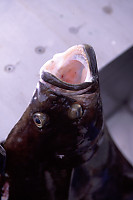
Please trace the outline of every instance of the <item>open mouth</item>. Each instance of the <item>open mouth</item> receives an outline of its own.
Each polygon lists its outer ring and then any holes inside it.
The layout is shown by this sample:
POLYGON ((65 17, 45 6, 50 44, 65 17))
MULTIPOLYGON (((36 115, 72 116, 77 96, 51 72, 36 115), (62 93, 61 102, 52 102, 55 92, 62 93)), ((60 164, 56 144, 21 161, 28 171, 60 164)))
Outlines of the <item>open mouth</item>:
POLYGON ((53 58, 45 63, 42 67, 40 71, 40 75, 42 80, 53 84, 59 86, 59 83, 63 85, 61 86, 65 89, 73 89, 70 87, 74 86, 74 90, 78 90, 79 88, 78 86, 82 85, 83 88, 82 89, 88 86, 90 86, 90 83, 92 83, 93 79, 90 68, 90 64, 89 57, 86 52, 85 50, 85 46, 83 45, 77 45, 70 48, 66 51, 62 53, 56 54, 55 54, 53 58), (64 84, 64 88, 63 86, 64 84))

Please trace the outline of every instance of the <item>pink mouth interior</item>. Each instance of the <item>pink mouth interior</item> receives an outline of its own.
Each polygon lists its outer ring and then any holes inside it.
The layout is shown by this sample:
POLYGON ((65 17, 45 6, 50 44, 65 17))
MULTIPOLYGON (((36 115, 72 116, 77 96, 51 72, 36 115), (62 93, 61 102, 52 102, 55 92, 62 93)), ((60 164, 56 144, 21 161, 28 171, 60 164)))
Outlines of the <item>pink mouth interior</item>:
POLYGON ((79 84, 85 82, 86 77, 87 75, 87 71, 84 65, 80 62, 76 60, 70 60, 68 64, 64 66, 57 71, 56 76, 63 81, 71 84, 79 84))
POLYGON ((46 62, 42 67, 40 71, 40 73, 41 75, 43 71, 45 71, 49 72, 61 80, 61 81, 66 82, 70 84, 82 84, 82 83, 91 81, 91 75, 88 58, 86 55, 86 53, 84 51, 84 46, 82 45, 76 45, 63 52, 64 53, 55 54, 52 59, 46 62))

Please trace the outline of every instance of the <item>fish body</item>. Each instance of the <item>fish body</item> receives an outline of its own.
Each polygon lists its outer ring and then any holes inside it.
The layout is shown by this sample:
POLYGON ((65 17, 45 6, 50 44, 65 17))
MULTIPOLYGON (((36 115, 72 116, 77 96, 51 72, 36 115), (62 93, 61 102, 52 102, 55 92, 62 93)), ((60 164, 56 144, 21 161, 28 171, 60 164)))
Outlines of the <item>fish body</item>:
POLYGON ((23 199, 32 200, 36 199, 45 200, 112 200, 118 199, 123 200, 130 200, 132 196, 133 186, 133 169, 116 147, 109 134, 105 132, 100 94, 98 74, 95 54, 93 48, 88 45, 77 45, 60 54, 55 55, 52 60, 48 61, 40 70, 40 79, 29 105, 19 121, 11 131, 3 145, 6 151, 6 164, 5 171, 6 173, 5 184, 9 186, 9 191, 7 199, 12 200, 19 200, 23 199))

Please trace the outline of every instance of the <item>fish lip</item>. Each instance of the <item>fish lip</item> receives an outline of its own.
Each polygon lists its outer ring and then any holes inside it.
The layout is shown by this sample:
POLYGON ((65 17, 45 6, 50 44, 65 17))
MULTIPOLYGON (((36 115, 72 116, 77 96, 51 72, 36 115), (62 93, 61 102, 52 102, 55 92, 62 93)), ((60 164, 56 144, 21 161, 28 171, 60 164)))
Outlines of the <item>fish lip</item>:
POLYGON ((72 84, 62 81, 52 74, 48 72, 43 72, 41 75, 41 82, 45 82, 50 83, 50 84, 58 87, 64 89, 68 90, 77 91, 85 89, 91 86, 95 83, 96 80, 94 80, 91 82, 86 82, 79 84, 72 84))
POLYGON ((90 66, 89 64, 91 75, 92 75, 92 79, 97 80, 99 79, 98 74, 98 70, 97 66, 96 55, 94 50, 93 47, 87 44, 84 44, 83 46, 85 54, 86 54, 87 58, 89 61, 90 66))
POLYGON ((88 82, 86 81, 82 83, 78 84, 74 84, 68 83, 56 77, 56 76, 49 72, 42 69, 43 67, 41 68, 40 73, 40 82, 44 83, 48 83, 54 86, 67 90, 77 91, 87 89, 85 88, 89 88, 97 83, 98 83, 98 76, 97 65, 95 53, 93 49, 90 45, 84 44, 82 45, 76 45, 82 47, 83 52, 85 55, 85 59, 86 57, 88 64, 89 62, 89 66, 91 77, 91 81, 88 82))

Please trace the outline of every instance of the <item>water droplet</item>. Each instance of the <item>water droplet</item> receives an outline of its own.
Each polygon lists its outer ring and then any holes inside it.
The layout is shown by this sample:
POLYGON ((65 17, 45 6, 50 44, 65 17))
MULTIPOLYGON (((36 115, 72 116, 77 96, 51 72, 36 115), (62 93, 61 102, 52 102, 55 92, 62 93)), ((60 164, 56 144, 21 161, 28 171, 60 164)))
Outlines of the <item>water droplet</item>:
POLYGON ((11 73, 9 72, 13 72, 15 70, 15 66, 10 64, 5 66, 5 71, 11 73))
POLYGON ((105 6, 101 9, 103 9, 104 13, 109 14, 110 14, 114 11, 113 10, 111 6, 105 6))
POLYGON ((79 28, 77 27, 70 27, 69 30, 69 32, 73 34, 77 34, 79 32, 79 28))
POLYGON ((77 34, 80 30, 82 28, 84 28, 82 27, 86 24, 84 23, 76 27, 71 26, 73 27, 69 27, 69 29, 68 29, 70 33, 75 34, 77 34))
POLYGON ((63 18, 65 16, 62 14, 60 14, 60 18, 63 18))
POLYGON ((43 54, 46 50, 46 48, 42 46, 39 46, 35 48, 35 52, 38 54, 43 54))

